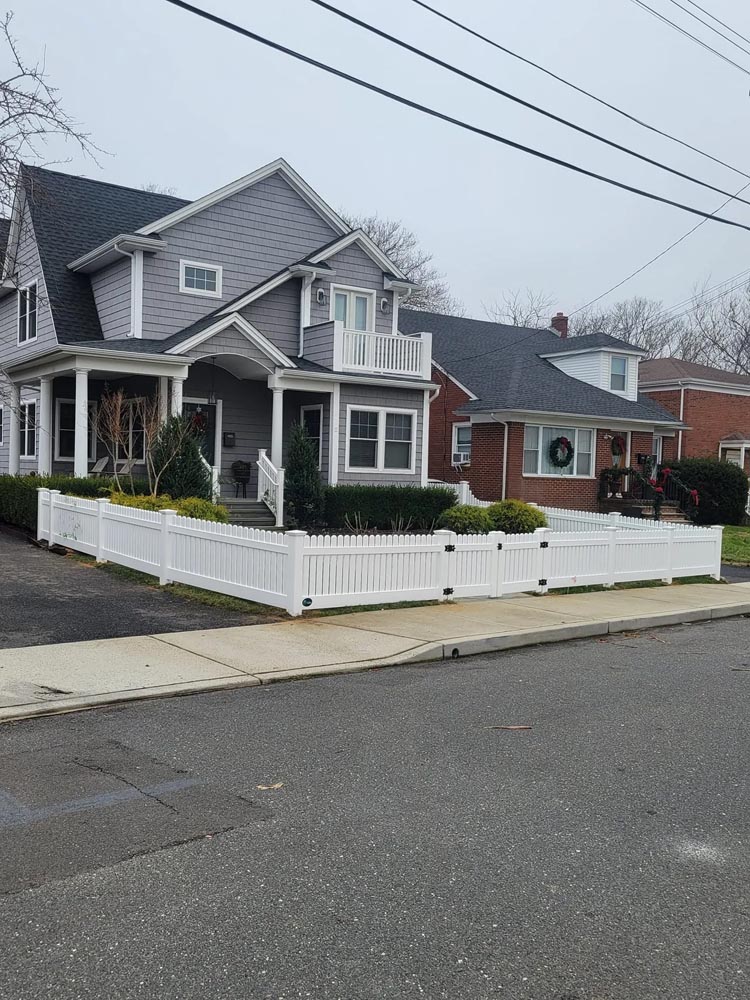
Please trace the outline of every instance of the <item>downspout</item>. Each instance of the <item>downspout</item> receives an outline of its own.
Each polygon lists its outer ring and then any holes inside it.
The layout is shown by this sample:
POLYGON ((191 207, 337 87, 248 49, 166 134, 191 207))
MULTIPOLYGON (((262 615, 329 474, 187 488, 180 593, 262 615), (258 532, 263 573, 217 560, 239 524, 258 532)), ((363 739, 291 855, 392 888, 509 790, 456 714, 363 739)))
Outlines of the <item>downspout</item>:
POLYGON ((502 480, 502 500, 506 499, 507 470, 508 452, 508 423, 497 418, 494 413, 490 413, 492 420, 504 426, 503 455, 502 480))
POLYGON ((314 270, 312 273, 304 274, 302 281, 300 296, 299 348, 298 351, 300 357, 303 357, 304 345, 304 330, 306 325, 308 325, 311 317, 311 291, 312 285, 319 275, 314 270))
POLYGON ((142 338, 142 293, 143 271, 143 251, 130 252, 123 249, 116 243, 112 245, 114 251, 130 259, 131 265, 130 325, 129 338, 142 338))
MULTIPOLYGON (((680 404, 679 419, 682 424, 684 421, 684 391, 685 393, 684 385, 681 385, 680 392, 680 404)), ((677 459, 680 460, 682 455, 683 432, 681 428, 678 433, 678 440, 677 459)))

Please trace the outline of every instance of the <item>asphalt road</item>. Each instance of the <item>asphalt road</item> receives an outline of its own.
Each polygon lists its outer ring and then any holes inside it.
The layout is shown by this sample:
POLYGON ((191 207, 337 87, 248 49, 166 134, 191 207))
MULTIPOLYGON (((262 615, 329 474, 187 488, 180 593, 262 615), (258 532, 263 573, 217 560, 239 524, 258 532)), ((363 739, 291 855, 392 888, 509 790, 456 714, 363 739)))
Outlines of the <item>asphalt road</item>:
POLYGON ((36 547, 19 534, 0 528, 0 649, 35 645, 251 624, 269 620, 269 617, 211 608, 158 589, 118 578, 69 556, 57 555, 36 547))
POLYGON ((747 733, 750 703, 750 620, 739 619, 517 651, 447 664, 396 668, 29 721, 0 727, 0 995, 14 1000, 155 998, 368 1000, 524 998, 546 1000, 745 1000, 750 992, 750 837, 747 733))

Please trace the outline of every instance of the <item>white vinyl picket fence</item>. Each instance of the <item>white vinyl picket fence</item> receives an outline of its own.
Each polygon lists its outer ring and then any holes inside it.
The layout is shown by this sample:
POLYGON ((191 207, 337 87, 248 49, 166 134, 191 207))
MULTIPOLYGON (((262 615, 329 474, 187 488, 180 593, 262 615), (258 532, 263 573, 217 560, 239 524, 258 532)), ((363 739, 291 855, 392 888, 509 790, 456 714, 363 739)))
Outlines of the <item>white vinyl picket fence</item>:
POLYGON ((671 580, 676 577, 720 574, 722 528, 716 527, 680 529, 667 524, 645 532, 607 523, 600 528, 557 531, 545 527, 531 534, 458 535, 446 530, 422 535, 312 536, 298 530, 284 533, 222 524, 179 516, 173 511, 153 512, 115 505, 105 499, 87 500, 40 488, 38 492, 38 538, 157 576, 161 584, 179 582, 286 609, 292 615, 300 615, 304 609, 473 597, 493 598, 516 593, 596 584, 611 586, 621 581, 671 580))

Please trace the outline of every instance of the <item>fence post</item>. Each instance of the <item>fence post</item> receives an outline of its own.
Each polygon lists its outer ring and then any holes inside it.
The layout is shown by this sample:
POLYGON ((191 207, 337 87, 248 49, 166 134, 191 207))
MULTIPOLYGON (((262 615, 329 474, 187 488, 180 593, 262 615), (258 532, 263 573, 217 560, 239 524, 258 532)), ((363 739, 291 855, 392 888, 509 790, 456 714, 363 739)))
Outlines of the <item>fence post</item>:
POLYGON ((49 490, 49 529, 48 544, 50 547, 55 544, 54 536, 55 534, 55 504, 57 497, 61 494, 61 490, 49 490))
POLYGON ((48 494, 49 491, 45 488, 37 488, 37 530, 36 537, 38 541, 44 538, 44 499, 48 494))
POLYGON ((607 574, 607 582, 603 585, 609 589, 614 586, 616 581, 617 540, 619 530, 616 526, 609 525, 606 529, 608 537, 607 574))
POLYGON ((470 485, 468 481, 461 480, 458 484, 458 500, 459 504, 464 505, 469 503, 470 493, 470 485))
POLYGON ((723 525, 713 525, 712 528, 716 535, 715 569, 712 575, 714 579, 719 580, 721 579, 721 561, 722 555, 723 525))
POLYGON ((550 561, 549 558, 549 538, 552 533, 550 528, 537 528, 534 532, 534 537, 539 543, 539 558, 538 562, 539 578, 538 586, 535 593, 542 594, 547 593, 550 561))
POLYGON ((619 527, 622 516, 622 512, 610 512, 608 516, 610 522, 614 527, 619 527))
POLYGON ((104 508, 109 502, 109 498, 97 498, 97 540, 96 563, 103 563, 107 561, 103 556, 104 548, 104 536, 105 532, 104 523, 104 508))
POLYGON ((164 509, 160 511, 161 523, 160 564, 159 584, 163 586, 170 582, 169 573, 171 559, 172 541, 172 535, 171 530, 177 511, 172 509, 164 509))
POLYGON ((670 585, 673 581, 674 547, 675 529, 673 525, 665 525, 665 529, 667 533, 667 573, 662 581, 670 585))
POLYGON ((286 610, 292 617, 301 615, 303 608, 304 562, 304 550, 307 533, 303 531, 293 530, 285 533, 284 540, 287 547, 285 580, 286 602, 286 610))
POLYGON ((444 529, 439 529, 432 534, 438 547, 438 586, 440 593, 438 599, 442 601, 452 600, 453 594, 455 549, 457 538, 457 533, 444 529))
POLYGON ((491 531, 488 536, 492 549, 490 564, 491 568, 490 593, 490 598, 497 598, 502 596, 505 577, 505 570, 506 552, 505 545, 506 533, 501 531, 491 531))

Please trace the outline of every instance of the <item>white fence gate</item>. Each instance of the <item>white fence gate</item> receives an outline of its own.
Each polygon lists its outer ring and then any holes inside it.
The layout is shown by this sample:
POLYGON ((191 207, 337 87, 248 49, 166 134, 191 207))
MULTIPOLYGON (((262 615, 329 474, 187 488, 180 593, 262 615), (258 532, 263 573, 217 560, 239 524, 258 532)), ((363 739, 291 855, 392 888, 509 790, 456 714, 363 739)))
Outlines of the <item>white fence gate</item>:
POLYGON ((605 523, 601 528, 558 531, 546 527, 529 534, 458 535, 446 530, 423 535, 311 536, 299 531, 279 533, 182 517, 169 510, 154 512, 115 505, 105 499, 87 500, 40 488, 38 492, 38 538, 92 555, 99 561, 112 561, 159 577, 160 583, 179 582, 286 609, 293 616, 308 608, 331 608, 353 605, 474 597, 490 597, 555 588, 656 579, 670 582, 675 576, 720 575, 722 527, 693 528, 664 525, 644 531, 605 523))

